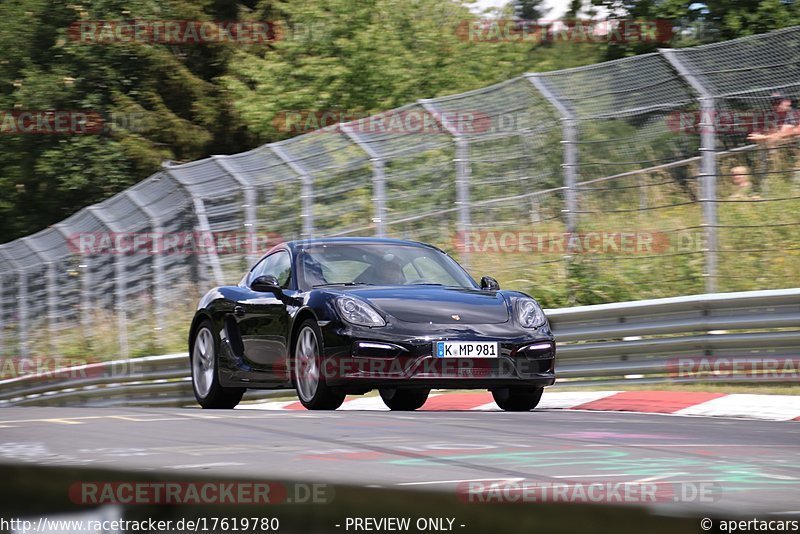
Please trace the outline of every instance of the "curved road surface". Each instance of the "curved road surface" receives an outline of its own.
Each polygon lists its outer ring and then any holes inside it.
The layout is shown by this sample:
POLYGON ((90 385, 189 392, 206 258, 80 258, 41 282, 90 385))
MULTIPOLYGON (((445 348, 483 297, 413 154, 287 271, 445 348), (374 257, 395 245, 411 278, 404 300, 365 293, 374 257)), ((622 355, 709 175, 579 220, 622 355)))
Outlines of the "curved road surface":
POLYGON ((26 463, 121 468, 172 473, 176 472, 396 487, 415 487, 453 492, 460 482, 518 478, 537 483, 594 483, 653 482, 675 490, 662 506, 678 506, 688 510, 710 509, 716 512, 796 512, 800 505, 800 423, 700 418, 626 413, 543 411, 516 413, 470 411, 396 413, 380 412, 228 411, 170 408, 31 408, 0 409, 0 463, 26 463), (713 490, 702 499, 692 495, 693 489, 713 490))

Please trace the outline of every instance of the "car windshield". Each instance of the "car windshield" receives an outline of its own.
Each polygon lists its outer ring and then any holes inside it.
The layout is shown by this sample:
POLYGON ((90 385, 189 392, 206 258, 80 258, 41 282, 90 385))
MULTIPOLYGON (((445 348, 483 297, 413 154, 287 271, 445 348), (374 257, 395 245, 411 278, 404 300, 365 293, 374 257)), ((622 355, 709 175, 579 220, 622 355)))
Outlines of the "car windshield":
POLYGON ((314 245, 304 248, 298 256, 298 270, 300 274, 300 282, 306 289, 326 285, 438 285, 450 287, 475 288, 476 284, 456 262, 445 254, 427 247, 381 243, 365 244, 335 244, 314 245))

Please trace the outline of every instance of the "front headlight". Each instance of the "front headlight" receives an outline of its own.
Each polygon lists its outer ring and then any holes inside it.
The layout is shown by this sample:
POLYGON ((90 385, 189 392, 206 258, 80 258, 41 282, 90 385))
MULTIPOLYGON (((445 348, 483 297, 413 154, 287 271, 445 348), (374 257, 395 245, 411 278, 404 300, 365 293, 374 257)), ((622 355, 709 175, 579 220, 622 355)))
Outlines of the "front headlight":
POLYGON ((336 306, 341 317, 346 321, 352 324, 363 326, 385 326, 385 321, 377 311, 363 300, 349 296, 341 296, 336 299, 336 306))
POLYGON ((536 328, 545 324, 546 318, 542 309, 533 299, 521 299, 516 302, 516 318, 519 324, 526 328, 536 328))

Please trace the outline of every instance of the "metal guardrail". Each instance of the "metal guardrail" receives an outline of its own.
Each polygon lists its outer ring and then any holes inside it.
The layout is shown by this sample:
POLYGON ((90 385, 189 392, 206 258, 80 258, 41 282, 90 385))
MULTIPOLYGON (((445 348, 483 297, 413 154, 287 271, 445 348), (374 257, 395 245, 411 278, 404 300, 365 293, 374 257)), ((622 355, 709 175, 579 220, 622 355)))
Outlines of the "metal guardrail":
MULTIPOLYGON (((559 343, 557 370, 560 384, 572 386, 606 386, 623 384, 678 383, 714 381, 734 382, 797 381, 797 372, 787 377, 776 367, 773 374, 764 362, 792 362, 795 370, 800 369, 800 288, 791 289, 702 295, 546 310, 559 343), (723 376, 714 377, 711 362, 724 362, 723 376)), ((0 381, 0 405, 178 405, 194 403, 186 353, 96 363, 66 368, 47 375, 33 374, 0 381)), ((285 390, 272 391, 249 391, 244 399, 270 398, 291 393, 285 390)))
MULTIPOLYGON (((191 386, 188 353, 178 353, 166 355, 107 361, 63 368, 49 372, 31 374, 0 381, 0 406, 19 405, 63 405, 112 406, 126 405, 173 406, 190 404, 195 402, 191 386)), ((286 390, 251 390, 245 398, 251 400, 285 395, 290 392, 286 390)))
POLYGON ((792 289, 700 295, 549 310, 548 315, 559 342, 557 369, 560 383, 581 386, 665 382, 679 383, 713 381, 738 382, 789 381, 798 379, 797 375, 785 376, 777 369, 771 374, 768 361, 774 364, 789 360, 794 369, 800 368, 800 288, 792 289), (720 374, 714 375, 720 365, 724 368, 720 374))

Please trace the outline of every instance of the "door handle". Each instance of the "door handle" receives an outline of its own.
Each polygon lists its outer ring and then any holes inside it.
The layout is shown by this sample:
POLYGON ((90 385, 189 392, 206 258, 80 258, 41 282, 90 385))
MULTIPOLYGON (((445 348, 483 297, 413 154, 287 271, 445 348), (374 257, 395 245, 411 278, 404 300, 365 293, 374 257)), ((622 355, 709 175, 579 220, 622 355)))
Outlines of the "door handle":
POLYGON ((237 305, 233 307, 233 312, 236 317, 243 317, 245 314, 245 309, 242 305, 237 305))

